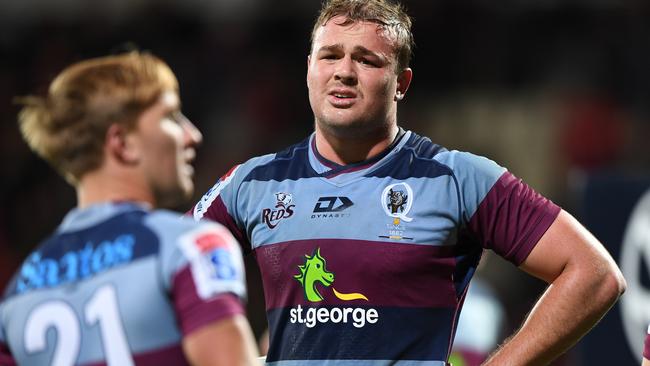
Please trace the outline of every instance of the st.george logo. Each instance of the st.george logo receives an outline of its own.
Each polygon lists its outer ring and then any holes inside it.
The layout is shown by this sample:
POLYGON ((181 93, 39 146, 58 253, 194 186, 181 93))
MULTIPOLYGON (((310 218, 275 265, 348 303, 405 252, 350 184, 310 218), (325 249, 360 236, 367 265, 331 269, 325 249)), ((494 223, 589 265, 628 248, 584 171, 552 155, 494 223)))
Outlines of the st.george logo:
MULTIPOLYGON (((316 307, 306 306, 304 309, 300 303, 297 307, 291 308, 289 321, 293 324, 301 324, 309 328, 325 323, 342 324, 352 323, 355 328, 361 328, 368 324, 376 324, 379 320, 379 313, 375 308, 361 307, 316 307)), ((305 255, 305 263, 298 266, 300 273, 293 276, 303 287, 305 297, 309 302, 316 303, 321 302, 324 298, 319 291, 317 286, 331 287, 335 279, 334 273, 327 270, 325 258, 320 254, 320 248, 316 248, 311 256, 305 255)), ((346 294, 340 293, 332 287, 333 293, 338 299, 346 301, 359 300, 369 301, 367 297, 360 293, 352 293, 346 294)))
MULTIPOLYGON (((334 273, 330 272, 326 269, 326 262, 320 253, 320 248, 316 248, 311 256, 305 255, 306 259, 305 264, 297 266, 301 272, 293 277, 303 286, 305 297, 309 302, 319 302, 324 299, 316 287, 317 282, 326 287, 330 287, 335 278, 334 273)), ((353 293, 347 294, 339 293, 336 289, 332 288, 334 295, 338 298, 347 301, 362 299, 368 301, 367 297, 360 293, 353 293)))
POLYGON ((296 204, 292 204, 293 198, 291 194, 283 192, 279 192, 275 193, 276 203, 274 209, 267 208, 262 210, 262 220, 270 229, 274 229, 278 224, 281 220, 286 219, 292 216, 294 212, 293 209, 296 204))

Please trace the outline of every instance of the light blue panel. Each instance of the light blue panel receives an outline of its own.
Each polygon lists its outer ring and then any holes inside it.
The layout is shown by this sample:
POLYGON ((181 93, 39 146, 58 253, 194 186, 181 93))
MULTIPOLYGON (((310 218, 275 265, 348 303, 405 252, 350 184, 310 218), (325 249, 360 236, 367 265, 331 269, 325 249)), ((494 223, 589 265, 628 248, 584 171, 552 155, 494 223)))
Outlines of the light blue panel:
POLYGON ((505 168, 500 166, 493 161, 484 157, 475 155, 467 152, 454 151, 443 152, 435 156, 435 159, 451 168, 457 180, 459 185, 464 218, 468 221, 473 215, 481 202, 499 178, 506 170, 505 168))

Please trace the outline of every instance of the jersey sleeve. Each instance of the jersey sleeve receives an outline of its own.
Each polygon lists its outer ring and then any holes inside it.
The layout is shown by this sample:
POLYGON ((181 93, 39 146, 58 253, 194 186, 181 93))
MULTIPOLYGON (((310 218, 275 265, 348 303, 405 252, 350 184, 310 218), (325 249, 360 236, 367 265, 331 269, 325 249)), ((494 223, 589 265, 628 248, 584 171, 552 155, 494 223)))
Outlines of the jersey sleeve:
POLYGON ((227 173, 218 180, 214 186, 210 188, 194 206, 191 211, 192 216, 196 221, 207 219, 217 222, 228 228, 241 244, 248 242, 247 237, 241 227, 242 218, 239 217, 237 207, 237 191, 242 179, 242 165, 236 165, 230 169, 227 173))
POLYGON ((251 175, 256 169, 264 166, 275 158, 275 154, 262 155, 250 159, 244 163, 233 167, 226 174, 220 178, 212 188, 207 191, 191 210, 191 216, 197 221, 206 219, 217 222, 228 228, 247 253, 251 250, 249 235, 247 231, 248 225, 254 218, 249 216, 249 207, 257 202, 251 202, 249 194, 251 175))
POLYGON ((648 330, 645 340, 644 346, 643 357, 650 360, 650 327, 649 325, 648 330))
MULTIPOLYGON (((2 323, 0 323, 0 365, 7 366, 12 366, 17 365, 8 346, 2 323)), ((0 314, 2 314, 2 307, 0 303, 0 314)), ((2 317, 0 315, 0 320, 2 317)))
POLYGON ((539 240, 555 220, 561 209, 551 201, 541 195, 505 169, 489 159, 468 153, 457 153, 457 166, 453 169, 457 175, 461 199, 462 213, 468 229, 484 248, 489 249, 518 266, 525 260, 539 240))
POLYGON ((246 289, 243 259, 239 245, 228 229, 221 225, 210 222, 195 223, 188 221, 193 227, 177 237, 173 247, 164 254, 162 267, 165 285, 172 298, 173 306, 177 315, 182 333, 186 335, 203 326, 244 312, 243 302, 246 296, 246 289))

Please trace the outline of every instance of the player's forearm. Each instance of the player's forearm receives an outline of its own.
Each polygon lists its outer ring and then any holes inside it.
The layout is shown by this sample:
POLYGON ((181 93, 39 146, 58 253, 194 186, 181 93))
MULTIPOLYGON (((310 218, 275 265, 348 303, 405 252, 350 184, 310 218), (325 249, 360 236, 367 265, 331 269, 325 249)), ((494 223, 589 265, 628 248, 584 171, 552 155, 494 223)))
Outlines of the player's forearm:
POLYGON ((254 343, 254 339, 248 323, 243 315, 238 315, 200 328, 192 333, 183 340, 183 348, 188 359, 192 365, 199 366, 257 366, 259 363, 257 359, 258 353, 254 343))
POLYGON ((625 282, 617 268, 609 266, 602 268, 595 264, 588 272, 581 268, 567 268, 548 288, 532 310, 521 329, 507 341, 500 348, 484 365, 545 365, 564 352, 575 343, 598 322, 624 291, 625 282))

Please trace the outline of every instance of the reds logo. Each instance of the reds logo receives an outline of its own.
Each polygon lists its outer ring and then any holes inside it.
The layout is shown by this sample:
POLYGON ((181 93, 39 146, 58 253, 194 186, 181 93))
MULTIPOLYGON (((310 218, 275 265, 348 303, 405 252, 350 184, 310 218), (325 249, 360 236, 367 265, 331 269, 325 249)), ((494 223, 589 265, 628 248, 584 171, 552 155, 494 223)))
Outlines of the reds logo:
POLYGON ((286 219, 292 216, 294 212, 293 209, 296 205, 292 203, 292 194, 283 192, 279 192, 275 194, 276 201, 275 210, 268 208, 262 210, 262 220, 270 229, 274 229, 278 225, 281 220, 286 219))
POLYGON ((282 208, 285 209, 291 204, 292 200, 292 195, 287 193, 281 192, 279 192, 275 194, 277 202, 276 206, 274 207, 278 208, 282 208))

